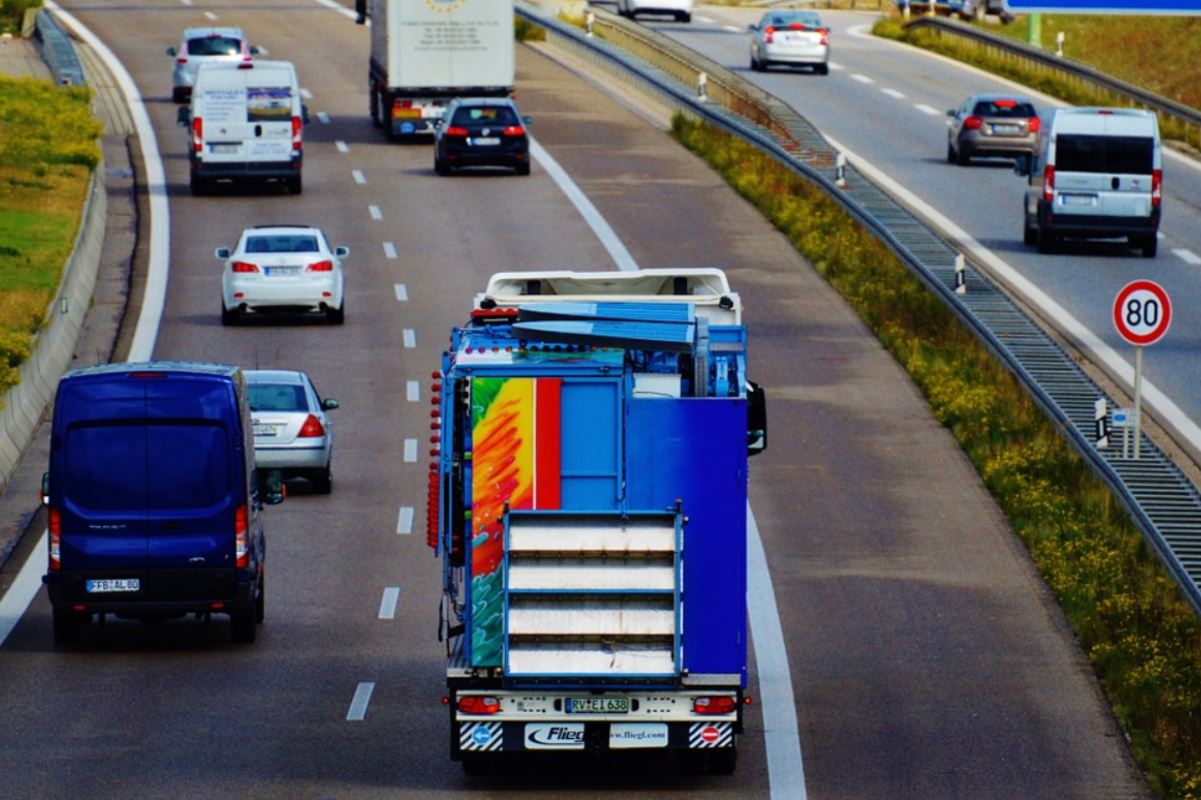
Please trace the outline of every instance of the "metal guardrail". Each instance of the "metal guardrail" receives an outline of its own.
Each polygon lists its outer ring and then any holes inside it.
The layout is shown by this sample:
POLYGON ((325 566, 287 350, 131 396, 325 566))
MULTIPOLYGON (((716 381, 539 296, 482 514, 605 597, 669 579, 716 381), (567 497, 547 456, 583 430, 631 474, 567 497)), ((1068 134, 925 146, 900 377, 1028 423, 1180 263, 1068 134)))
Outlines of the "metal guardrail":
POLYGON ((887 246, 1019 380, 1043 412, 1062 429, 1073 447, 1115 494, 1181 588, 1197 614, 1201 615, 1201 493, 1146 435, 1141 438, 1141 460, 1123 458, 1120 449, 1098 450, 1093 443, 1095 400, 1105 398, 1110 409, 1117 405, 1084 373, 1079 364, 994 283, 973 267, 964 270, 966 294, 957 294, 959 253, 912 213, 852 167, 839 170, 837 153, 806 120, 780 101, 712 61, 695 54, 689 62, 686 48, 649 29, 597 11, 596 18, 603 26, 623 31, 614 40, 635 42, 638 53, 651 56, 651 63, 604 40, 594 23, 594 35, 539 13, 524 0, 518 0, 518 14, 546 30, 549 43, 567 50, 626 83, 635 83, 670 107, 706 121, 761 148, 787 168, 816 185, 887 246), (760 124, 733 111, 745 102, 760 110, 786 109, 785 116, 760 124), (696 78, 703 72, 728 94, 697 97, 696 78), (719 95, 731 105, 717 102, 719 95))
POLYGON ((43 10, 37 13, 35 27, 37 39, 40 41, 43 57, 59 85, 81 86, 85 84, 83 68, 70 39, 49 11, 43 10))
POLYGON ((1161 126, 1166 120, 1179 126, 1182 132, 1181 139, 1188 144, 1201 148, 1201 111, 1118 79, 1086 64, 1007 37, 997 35, 972 25, 945 18, 923 17, 914 19, 905 25, 906 30, 928 29, 942 35, 956 37, 1006 60, 1022 61, 1035 65, 1040 69, 1055 72, 1078 84, 1083 84, 1110 97, 1109 104, 1134 106, 1154 111, 1161 117, 1161 126))

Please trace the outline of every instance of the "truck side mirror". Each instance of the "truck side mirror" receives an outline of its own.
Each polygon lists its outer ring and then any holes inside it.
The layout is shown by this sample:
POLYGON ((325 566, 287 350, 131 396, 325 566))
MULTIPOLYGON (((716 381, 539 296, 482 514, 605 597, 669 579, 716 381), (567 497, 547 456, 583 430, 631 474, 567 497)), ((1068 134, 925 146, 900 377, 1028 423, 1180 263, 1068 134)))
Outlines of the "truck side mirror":
POLYGON ((1014 171, 1018 176, 1030 176, 1032 173, 1033 159, 1030 154, 1020 154, 1015 158, 1014 171))
POLYGON ((41 485, 41 501, 42 505, 49 505, 50 497, 50 492, 49 485, 50 481, 49 476, 49 472, 44 472, 42 476, 41 485))
POLYGON ((766 393, 760 385, 748 380, 747 385, 747 399, 748 403, 747 418, 747 456, 754 456, 766 450, 767 446, 767 426, 766 393))
POLYGON ((191 121, 191 112, 189 106, 180 106, 177 111, 177 126, 184 127, 190 127, 191 121))
POLYGON ((255 474, 256 485, 259 497, 265 505, 277 505, 282 502, 286 496, 286 489, 283 482, 282 470, 276 469, 264 470, 256 469, 255 474))

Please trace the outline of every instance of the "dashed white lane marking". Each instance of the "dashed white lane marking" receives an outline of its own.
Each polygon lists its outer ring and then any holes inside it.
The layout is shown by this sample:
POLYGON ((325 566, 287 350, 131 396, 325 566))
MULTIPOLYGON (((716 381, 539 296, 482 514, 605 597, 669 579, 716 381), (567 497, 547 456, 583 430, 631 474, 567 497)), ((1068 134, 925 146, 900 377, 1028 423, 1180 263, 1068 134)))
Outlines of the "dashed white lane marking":
POLYGON ((726 25, 722 28, 728 32, 741 33, 743 29, 735 26, 730 25, 726 25))
POLYGON ((415 514, 413 506, 402 506, 399 512, 396 533, 400 535, 410 535, 412 532, 415 514))
POLYGON ((204 12, 204 16, 211 21, 215 21, 219 18, 216 14, 210 11, 204 12))
POLYGON ((192 0, 180 0, 183 5, 188 6, 192 6, 193 3, 192 0))
POLYGON ((362 721, 365 717, 366 712, 375 686, 375 682, 360 682, 357 687, 348 712, 346 717, 347 721, 362 721))
POLYGON ((365 176, 361 170, 355 169, 357 170, 352 170, 352 176, 356 184, 363 185, 367 182, 365 176))
POLYGON ((414 349, 416 346, 416 335, 414 329, 408 328, 403 330, 402 335, 403 346, 407 349, 414 349))
POLYGON ((310 90, 302 87, 300 91, 303 98, 307 100, 310 100, 314 97, 310 90))
POLYGON ((398 255, 394 243, 390 242, 383 242, 383 250, 386 258, 393 260, 397 259, 398 255))
POLYGON ((420 398, 420 383, 415 380, 410 380, 406 382, 406 399, 410 402, 419 402, 420 398))
POLYGON ((907 96, 905 94, 897 90, 889 88, 880 89, 884 94, 895 99, 903 99, 907 96))
POLYGON ((258 55, 265 56, 269 56, 270 54, 267 48, 261 45, 257 45, 258 49, 258 55))
POLYGON ((858 82, 865 84, 874 84, 875 80, 868 76, 859 73, 855 73, 851 75, 852 79, 858 82))
POLYGON ((417 459, 417 439, 405 439, 404 446, 404 463, 416 463, 417 459))
POLYGON ((349 153, 349 148, 346 142, 342 140, 336 140, 335 145, 337 150, 342 153, 349 153))
POLYGON ((383 219, 382 211, 378 206, 374 205, 369 205, 369 213, 372 219, 377 221, 383 219))
POLYGON ((713 24, 717 21, 708 17, 698 15, 694 18, 698 21, 708 24, 713 24))
MULTIPOLYGON (((352 20, 356 20, 356 15, 353 10, 339 4, 333 0, 316 0, 317 3, 330 9, 352 20)), ((371 20, 367 19, 367 26, 371 27, 371 20)))
POLYGON ((398 302, 407 302, 409 298, 406 285, 402 283, 398 283, 394 285, 395 296, 398 302))
POLYGON ((845 69, 845 67, 839 63, 834 62, 830 62, 829 65, 830 69, 834 71, 841 71, 845 69))
POLYGON ((325 124, 330 124, 330 118, 328 114, 324 112, 318 112, 317 117, 320 123, 325 124))
POLYGON ((1199 256, 1191 250, 1182 248, 1180 249, 1173 249, 1173 253, 1182 260, 1191 265, 1201 265, 1201 256, 1199 256))
POLYGON ((915 108, 921 112, 928 115, 938 116, 942 113, 936 109, 926 104, 915 104, 915 108))
POLYGON ((400 590, 399 587, 386 587, 383 591, 378 618, 382 620, 390 620, 395 619, 396 611, 399 599, 400 590))

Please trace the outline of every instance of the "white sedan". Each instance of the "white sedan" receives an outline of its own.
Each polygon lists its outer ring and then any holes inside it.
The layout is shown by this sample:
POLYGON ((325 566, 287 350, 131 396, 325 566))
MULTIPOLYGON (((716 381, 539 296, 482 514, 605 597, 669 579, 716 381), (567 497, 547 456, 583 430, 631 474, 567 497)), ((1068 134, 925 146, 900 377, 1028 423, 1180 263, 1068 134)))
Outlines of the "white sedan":
POLYGON ((693 6, 693 0, 617 0, 617 14, 633 19, 636 15, 643 14, 671 15, 678 21, 687 23, 691 21, 693 6))
POLYGON ((235 249, 218 248, 214 255, 225 262, 222 277, 222 325, 232 325, 249 316, 318 314, 332 324, 343 324, 345 317, 344 278, 341 259, 349 255, 349 247, 331 247, 323 231, 319 228, 299 226, 260 226, 244 230, 235 249))
POLYGON ((818 74, 828 74, 830 51, 828 29, 814 10, 781 10, 767 12, 759 23, 748 26, 752 36, 750 46, 751 68, 756 71, 763 71, 773 64, 810 67, 818 74))

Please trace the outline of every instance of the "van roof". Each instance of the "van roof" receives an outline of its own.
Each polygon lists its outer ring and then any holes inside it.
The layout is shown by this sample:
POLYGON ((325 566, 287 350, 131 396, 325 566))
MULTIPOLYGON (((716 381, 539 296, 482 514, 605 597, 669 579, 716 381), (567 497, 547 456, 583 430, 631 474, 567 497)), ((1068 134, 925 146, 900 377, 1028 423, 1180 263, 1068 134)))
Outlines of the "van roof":
POLYGON ((266 61, 262 60, 246 61, 207 61, 199 66, 197 81, 201 74, 214 74, 224 72, 244 74, 247 80, 254 75, 261 76, 264 71, 286 71, 290 77, 289 82, 297 76, 293 62, 280 60, 266 61))
POLYGON ((238 366, 218 363, 175 361, 162 360, 146 362, 123 362, 90 366, 71 370, 64 374, 63 378, 84 377, 107 375, 120 375, 138 372, 157 372, 218 377, 232 377, 240 370, 238 366))
POLYGON ((1056 110, 1053 124, 1055 133, 1066 133, 1123 136, 1147 136, 1156 137, 1158 133, 1157 118, 1153 112, 1137 109, 1094 107, 1075 107, 1056 110))

